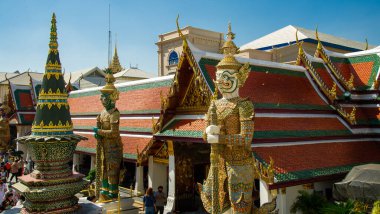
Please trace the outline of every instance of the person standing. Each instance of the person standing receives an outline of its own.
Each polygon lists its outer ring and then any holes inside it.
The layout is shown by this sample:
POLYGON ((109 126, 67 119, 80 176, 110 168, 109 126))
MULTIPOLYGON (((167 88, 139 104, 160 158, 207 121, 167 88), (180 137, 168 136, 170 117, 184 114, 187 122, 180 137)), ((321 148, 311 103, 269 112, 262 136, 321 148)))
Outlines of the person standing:
POLYGON ((13 162, 11 166, 11 173, 12 175, 9 181, 11 184, 11 182, 14 177, 16 178, 16 182, 18 182, 18 178, 19 168, 18 160, 17 160, 13 162))
POLYGON ((145 214, 154 214, 155 212, 155 199, 153 193, 153 189, 150 187, 149 187, 146 192, 143 198, 143 201, 145 210, 145 214))
POLYGON ((10 173, 11 167, 11 163, 7 161, 4 166, 6 173, 6 177, 8 178, 10 173))
POLYGON ((1 166, 0 171, 0 176, 2 183, 6 183, 7 179, 7 174, 3 166, 2 168, 1 166))
POLYGON ((22 156, 20 160, 19 158, 18 165, 18 176, 23 176, 24 174, 24 161, 22 156))
POLYGON ((163 191, 163 187, 159 185, 158 190, 154 195, 156 203, 156 214, 161 213, 159 214, 163 214, 164 210, 164 206, 165 206, 167 201, 167 197, 165 193, 163 191))

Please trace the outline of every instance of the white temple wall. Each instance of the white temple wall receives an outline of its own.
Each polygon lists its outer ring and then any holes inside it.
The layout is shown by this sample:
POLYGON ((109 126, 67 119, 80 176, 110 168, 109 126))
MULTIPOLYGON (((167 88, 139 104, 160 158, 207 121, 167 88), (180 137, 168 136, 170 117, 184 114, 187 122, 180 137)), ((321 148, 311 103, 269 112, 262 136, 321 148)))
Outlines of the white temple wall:
POLYGON ((153 191, 157 191, 158 186, 163 186, 164 190, 168 189, 167 188, 167 183, 168 177, 166 167, 167 169, 167 165, 165 164, 157 163, 153 160, 153 156, 149 156, 149 162, 148 175, 149 175, 148 182, 148 186, 153 188, 153 191))
POLYGON ((144 180, 143 176, 144 168, 143 166, 136 166, 136 180, 134 193, 135 195, 144 194, 144 185, 143 180, 144 180))
POLYGON ((268 186, 265 181, 260 179, 260 206, 271 201, 272 199, 271 191, 270 191, 268 186))
MULTIPOLYGON (((291 206, 292 206, 296 199, 299 194, 298 191, 300 190, 304 190, 303 185, 298 185, 296 186, 287 187, 286 190, 286 208, 287 212, 285 213, 290 213, 291 206)), ((309 191, 313 191, 311 190, 306 190, 309 191)))

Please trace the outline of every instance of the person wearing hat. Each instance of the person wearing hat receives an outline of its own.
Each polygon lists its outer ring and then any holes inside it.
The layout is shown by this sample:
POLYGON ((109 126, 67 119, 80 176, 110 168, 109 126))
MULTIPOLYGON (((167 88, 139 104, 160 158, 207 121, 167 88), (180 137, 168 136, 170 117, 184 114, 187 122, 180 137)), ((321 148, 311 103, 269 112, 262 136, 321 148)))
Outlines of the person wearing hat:
POLYGON ((106 84, 101 90, 101 102, 104 108, 100 115, 97 116, 97 126, 94 130, 97 141, 96 166, 97 166, 96 176, 96 195, 99 202, 112 199, 116 199, 118 196, 118 189, 120 170, 120 165, 122 161, 122 156, 123 146, 121 140, 119 129, 120 113, 115 105, 119 97, 119 93, 114 85, 115 79, 110 69, 107 69, 105 78, 106 84))

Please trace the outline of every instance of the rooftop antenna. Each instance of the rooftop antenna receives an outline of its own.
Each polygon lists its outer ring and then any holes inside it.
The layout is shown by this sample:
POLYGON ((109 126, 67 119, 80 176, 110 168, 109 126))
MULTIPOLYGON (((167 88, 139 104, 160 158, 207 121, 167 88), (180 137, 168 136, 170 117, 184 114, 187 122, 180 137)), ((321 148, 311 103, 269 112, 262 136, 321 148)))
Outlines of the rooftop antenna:
POLYGON ((109 6, 109 24, 108 39, 108 67, 110 67, 111 63, 111 54, 112 56, 111 50, 112 42, 111 33, 110 22, 111 24, 110 17, 110 3, 109 6))

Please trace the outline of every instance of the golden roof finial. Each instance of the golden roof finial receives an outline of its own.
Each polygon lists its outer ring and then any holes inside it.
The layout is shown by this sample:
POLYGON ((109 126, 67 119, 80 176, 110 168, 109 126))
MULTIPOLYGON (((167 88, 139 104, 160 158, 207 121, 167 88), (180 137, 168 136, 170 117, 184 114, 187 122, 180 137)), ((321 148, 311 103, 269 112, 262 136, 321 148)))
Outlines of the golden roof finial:
POLYGON ((118 100, 119 96, 119 93, 117 89, 114 84, 115 80, 116 81, 115 77, 114 77, 111 69, 109 68, 108 67, 105 71, 106 74, 105 79, 106 84, 101 90, 100 88, 101 93, 105 94, 109 94, 111 99, 111 100, 115 101, 118 100))
POLYGON ((181 37, 183 41, 183 45, 188 46, 187 40, 186 39, 184 35, 183 35, 179 26, 179 21, 178 23, 179 18, 179 14, 178 14, 176 19, 177 31, 180 37, 181 37))
POLYGON ((299 54, 303 53, 302 42, 299 41, 298 36, 298 28, 296 31, 296 44, 298 45, 299 49, 299 54))
POLYGON ((368 41, 366 37, 365 42, 366 40, 366 45, 365 50, 368 50, 368 41))
POLYGON ((319 42, 320 41, 318 33, 318 26, 317 24, 315 32, 316 34, 316 38, 319 42))
POLYGON ((317 41, 317 48, 315 54, 315 56, 318 56, 320 51, 321 51, 323 47, 322 44, 322 43, 319 38, 318 31, 318 24, 316 27, 315 33, 317 41))
POLYGON ((229 23, 228 26, 227 40, 225 42, 222 48, 223 54, 224 54, 224 58, 218 63, 216 67, 219 69, 231 69, 238 70, 240 69, 242 65, 235 59, 234 55, 238 53, 238 49, 233 40, 235 38, 235 34, 231 31, 231 23, 229 23))
POLYGON ((228 25, 228 27, 227 40, 231 41, 235 38, 235 34, 232 32, 231 27, 231 22, 229 22, 228 25))
POLYGON ((299 45, 298 32, 298 28, 296 31, 296 44, 299 45))

